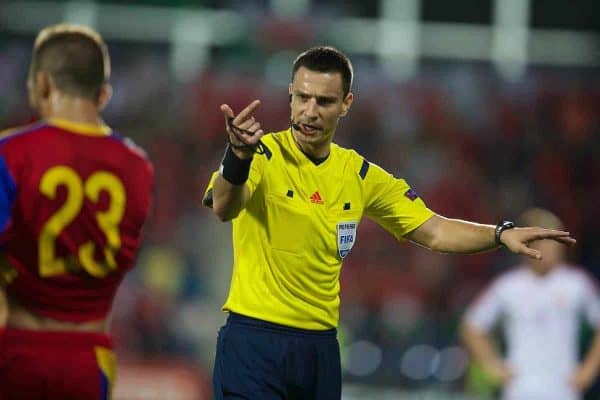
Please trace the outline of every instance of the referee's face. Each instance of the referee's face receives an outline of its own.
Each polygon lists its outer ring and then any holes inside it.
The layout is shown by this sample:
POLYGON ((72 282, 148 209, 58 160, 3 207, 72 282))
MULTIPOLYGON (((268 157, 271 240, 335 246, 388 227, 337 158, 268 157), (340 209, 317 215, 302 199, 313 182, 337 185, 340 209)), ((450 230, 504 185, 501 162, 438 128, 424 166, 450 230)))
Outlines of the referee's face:
POLYGON ((293 125, 293 133, 296 142, 305 153, 318 157, 322 157, 328 155, 331 142, 340 117, 345 115, 348 111, 353 99, 353 93, 343 94, 342 75, 338 72, 321 72, 308 69, 304 67, 300 67, 294 76, 293 82, 289 86, 291 114, 291 118, 293 125))

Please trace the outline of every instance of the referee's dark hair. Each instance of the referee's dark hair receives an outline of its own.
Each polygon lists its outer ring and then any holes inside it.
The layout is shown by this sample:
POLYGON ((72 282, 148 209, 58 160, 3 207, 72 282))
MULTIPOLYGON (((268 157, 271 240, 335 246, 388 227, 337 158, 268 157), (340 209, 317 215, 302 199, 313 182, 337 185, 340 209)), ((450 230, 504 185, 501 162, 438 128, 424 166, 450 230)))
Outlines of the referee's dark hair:
POLYGON ((335 48, 330 46, 316 46, 300 54, 294 62, 292 73, 292 82, 299 67, 304 67, 312 71, 325 72, 339 72, 342 78, 344 97, 349 93, 352 85, 353 77, 353 68, 351 62, 347 56, 335 48))
POLYGON ((34 45, 31 66, 28 77, 32 80, 38 71, 47 72, 54 80, 58 89, 67 94, 91 99, 97 102, 103 85, 108 81, 110 74, 110 61, 107 47, 103 39, 96 31, 84 26, 66 23, 50 26, 42 30, 37 37, 34 45))

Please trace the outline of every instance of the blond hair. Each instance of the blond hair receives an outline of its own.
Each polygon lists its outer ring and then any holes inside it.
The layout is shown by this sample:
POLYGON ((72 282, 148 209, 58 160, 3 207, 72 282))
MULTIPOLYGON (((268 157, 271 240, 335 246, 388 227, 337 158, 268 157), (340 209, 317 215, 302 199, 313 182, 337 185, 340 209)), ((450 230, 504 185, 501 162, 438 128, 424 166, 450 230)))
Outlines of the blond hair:
POLYGON ((109 52, 106 44, 100 34, 91 28, 81 25, 65 23, 48 26, 40 31, 35 40, 33 51, 30 73, 30 79, 39 71, 47 72, 55 81, 59 90, 75 95, 97 98, 100 92, 101 86, 107 82, 111 72, 109 52))

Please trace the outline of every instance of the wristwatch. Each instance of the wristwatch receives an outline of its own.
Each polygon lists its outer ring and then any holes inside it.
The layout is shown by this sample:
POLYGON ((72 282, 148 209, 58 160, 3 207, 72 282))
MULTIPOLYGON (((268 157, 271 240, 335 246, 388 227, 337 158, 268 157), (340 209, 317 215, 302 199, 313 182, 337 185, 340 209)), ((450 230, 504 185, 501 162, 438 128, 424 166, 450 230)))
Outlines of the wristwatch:
POLYGON ((502 232, 506 230, 515 228, 515 226, 514 222, 507 220, 502 220, 496 225, 495 230, 495 240, 496 244, 502 246, 501 238, 502 232))

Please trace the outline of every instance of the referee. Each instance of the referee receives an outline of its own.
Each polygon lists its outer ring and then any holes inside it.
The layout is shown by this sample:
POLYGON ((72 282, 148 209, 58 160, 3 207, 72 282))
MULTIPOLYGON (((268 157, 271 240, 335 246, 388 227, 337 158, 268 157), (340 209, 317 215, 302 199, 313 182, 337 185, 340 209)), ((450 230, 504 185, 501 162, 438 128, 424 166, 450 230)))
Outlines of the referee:
POLYGON ((407 183, 364 159, 355 151, 338 146, 333 141, 339 119, 349 113, 353 100, 352 86, 353 72, 350 60, 337 49, 330 47, 314 47, 300 54, 293 64, 292 81, 289 87, 291 123, 288 129, 266 135, 253 115, 260 103, 257 99, 236 115, 228 105, 222 104, 229 141, 219 171, 214 173, 205 194, 204 201, 222 221, 232 220, 234 261, 230 291, 223 308, 229 314, 226 324, 219 332, 213 378, 216 399, 278 399, 334 400, 341 398, 341 364, 336 332, 339 316, 339 279, 342 262, 354 245, 360 220, 364 215, 382 226, 399 240, 406 239, 437 252, 456 253, 476 253, 504 245, 513 252, 540 259, 541 252, 527 246, 534 240, 551 239, 568 244, 576 242, 566 232, 536 228, 516 228, 507 220, 493 226, 446 218, 433 212, 407 183))

